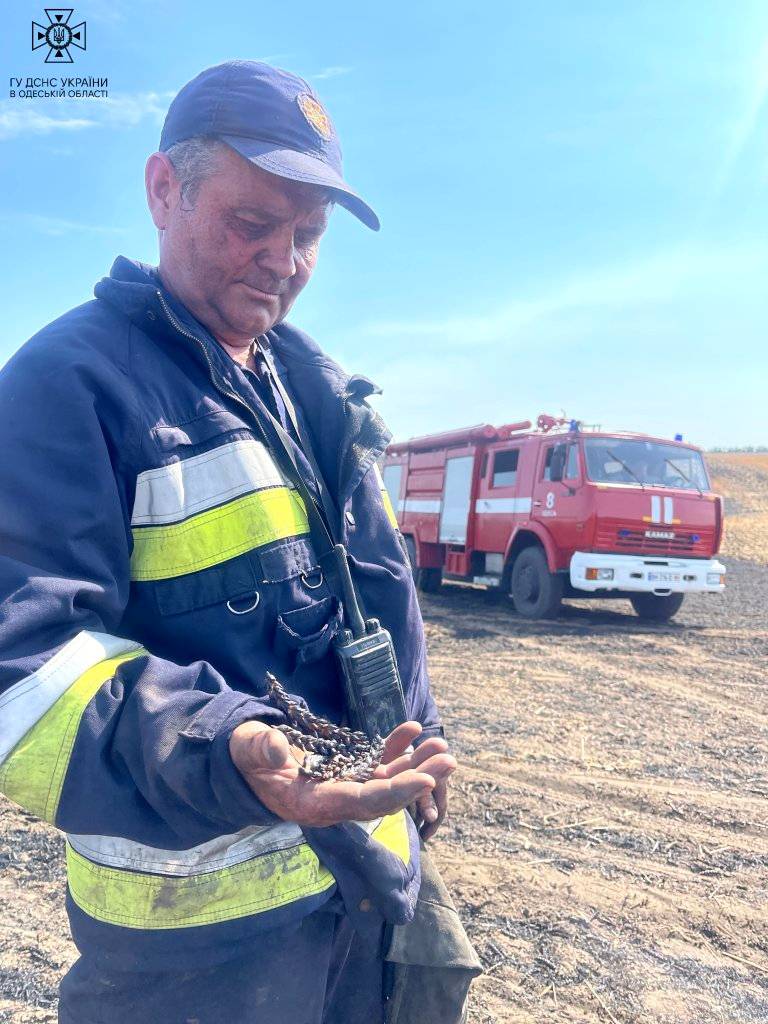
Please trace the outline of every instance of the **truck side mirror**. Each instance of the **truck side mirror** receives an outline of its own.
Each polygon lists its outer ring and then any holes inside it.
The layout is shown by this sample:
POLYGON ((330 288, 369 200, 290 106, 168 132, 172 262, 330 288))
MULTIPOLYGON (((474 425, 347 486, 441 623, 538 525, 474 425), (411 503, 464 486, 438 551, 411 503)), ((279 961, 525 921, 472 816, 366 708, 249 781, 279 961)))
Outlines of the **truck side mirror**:
POLYGON ((552 450, 550 465, 550 481, 555 482, 562 481, 564 476, 567 448, 565 444, 556 444, 552 450))

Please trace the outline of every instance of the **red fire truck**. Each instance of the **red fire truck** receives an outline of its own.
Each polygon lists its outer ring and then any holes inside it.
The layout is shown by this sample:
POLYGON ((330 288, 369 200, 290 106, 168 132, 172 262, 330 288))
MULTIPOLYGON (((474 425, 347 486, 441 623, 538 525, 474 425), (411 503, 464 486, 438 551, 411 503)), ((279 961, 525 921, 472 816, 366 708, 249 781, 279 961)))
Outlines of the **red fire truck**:
POLYGON ((405 541, 417 583, 422 590, 435 591, 444 579, 483 584, 509 593, 519 614, 533 619, 556 615, 563 597, 627 597, 640 617, 665 622, 678 611, 687 592, 723 592, 726 569, 716 556, 724 528, 722 499, 712 492, 701 450, 676 439, 671 441, 634 433, 608 433, 542 414, 534 430, 530 421, 496 427, 483 425, 391 444, 384 457, 383 479, 405 541))

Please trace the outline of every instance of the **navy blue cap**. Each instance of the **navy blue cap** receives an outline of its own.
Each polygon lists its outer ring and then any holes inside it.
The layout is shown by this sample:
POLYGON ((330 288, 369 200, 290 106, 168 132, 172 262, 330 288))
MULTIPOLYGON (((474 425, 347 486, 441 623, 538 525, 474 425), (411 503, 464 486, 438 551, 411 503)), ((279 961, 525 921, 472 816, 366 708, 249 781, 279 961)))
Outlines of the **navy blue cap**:
POLYGON ((166 151, 175 144, 195 136, 216 136, 262 169, 275 175, 332 189, 336 200, 374 231, 381 227, 377 215, 350 187, 343 178, 341 150, 337 134, 329 116, 308 83, 291 73, 258 61, 232 60, 204 70, 181 89, 170 105, 161 133, 159 150, 166 151))

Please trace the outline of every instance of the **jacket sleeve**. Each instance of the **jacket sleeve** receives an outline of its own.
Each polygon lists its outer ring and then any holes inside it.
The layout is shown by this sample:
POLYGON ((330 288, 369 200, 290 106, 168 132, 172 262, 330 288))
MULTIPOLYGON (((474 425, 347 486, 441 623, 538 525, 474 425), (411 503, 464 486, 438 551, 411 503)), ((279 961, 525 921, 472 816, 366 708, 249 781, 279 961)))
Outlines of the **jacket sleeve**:
POLYGON ((387 582, 399 590, 398 601, 379 600, 375 606, 400 609, 400 614, 387 621, 386 613, 381 618, 390 628, 395 645, 406 701, 406 710, 411 718, 421 723, 423 730, 416 745, 432 736, 444 734, 439 712, 432 694, 428 670, 425 631, 408 555, 391 501, 376 463, 365 478, 369 485, 368 499, 372 507, 366 516, 369 521, 364 527, 376 538, 376 545, 381 555, 382 569, 390 578, 387 582))
POLYGON ((129 590, 130 516, 124 477, 118 471, 136 424, 109 423, 116 415, 110 392, 128 387, 115 365, 101 366, 77 347, 63 355, 37 336, 0 372, 0 436, 4 448, 0 468, 0 791, 31 812, 70 833, 116 835, 163 848, 188 847, 251 825, 278 821, 252 794, 229 757, 228 740, 234 726, 250 718, 280 719, 279 713, 259 700, 231 689, 209 663, 178 665, 155 656, 119 635, 129 590))

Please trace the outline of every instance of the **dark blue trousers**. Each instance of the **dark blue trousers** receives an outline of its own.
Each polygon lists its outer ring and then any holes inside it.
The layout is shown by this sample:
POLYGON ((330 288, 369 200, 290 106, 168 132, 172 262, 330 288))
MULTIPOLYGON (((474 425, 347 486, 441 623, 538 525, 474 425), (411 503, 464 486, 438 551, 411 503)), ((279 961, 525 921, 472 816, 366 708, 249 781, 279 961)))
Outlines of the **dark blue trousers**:
POLYGON ((355 932, 336 897, 327 906, 305 918, 299 928, 287 934, 283 929, 263 934, 238 956, 218 965, 181 971, 129 971, 108 968, 89 956, 80 957, 60 984, 59 1024, 383 1024, 383 937, 380 930, 376 938, 364 939, 355 932))

